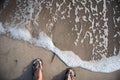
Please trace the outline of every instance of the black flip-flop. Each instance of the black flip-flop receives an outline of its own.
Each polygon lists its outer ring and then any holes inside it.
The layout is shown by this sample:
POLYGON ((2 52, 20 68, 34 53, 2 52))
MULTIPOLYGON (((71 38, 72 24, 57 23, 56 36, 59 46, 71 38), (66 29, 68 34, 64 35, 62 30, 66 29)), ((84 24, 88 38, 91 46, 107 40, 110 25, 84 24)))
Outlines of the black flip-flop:
POLYGON ((76 78, 76 73, 74 69, 72 68, 68 68, 65 75, 65 80, 69 78, 71 78, 71 80, 74 80, 75 76, 76 78))
POLYGON ((34 74, 36 70, 41 69, 42 71, 43 61, 39 58, 35 59, 32 63, 33 75, 33 80, 35 80, 35 75, 34 74))

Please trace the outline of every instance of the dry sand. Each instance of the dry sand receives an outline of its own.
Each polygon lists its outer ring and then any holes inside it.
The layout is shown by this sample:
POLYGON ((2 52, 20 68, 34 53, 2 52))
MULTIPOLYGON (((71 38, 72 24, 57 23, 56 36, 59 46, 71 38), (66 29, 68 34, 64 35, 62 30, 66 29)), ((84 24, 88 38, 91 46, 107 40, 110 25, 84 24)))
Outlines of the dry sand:
MULTIPOLYGON (((3 35, 1 35, 0 38, 0 80, 32 80, 32 67, 31 62, 36 58, 40 58, 42 59, 44 63, 43 68, 43 79, 46 80, 64 80, 64 77, 65 71, 67 67, 56 55, 52 61, 52 57, 55 55, 53 53, 42 48, 39 48, 32 45, 28 43, 23 41, 15 40, 9 38, 3 35)), ((76 80, 120 80, 120 71, 118 71, 110 73, 99 73, 93 72, 80 68, 74 68, 76 71, 77 75, 76 80)))

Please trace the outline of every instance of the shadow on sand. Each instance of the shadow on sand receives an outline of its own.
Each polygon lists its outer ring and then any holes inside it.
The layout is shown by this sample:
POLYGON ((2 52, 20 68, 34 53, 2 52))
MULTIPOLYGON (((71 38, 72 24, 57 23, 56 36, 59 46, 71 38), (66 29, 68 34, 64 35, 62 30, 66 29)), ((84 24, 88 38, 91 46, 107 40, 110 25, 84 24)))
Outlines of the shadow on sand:
MULTIPOLYGON (((13 79, 14 80, 33 80, 33 76, 32 65, 32 61, 28 66, 23 69, 23 72, 21 76, 17 78, 13 79)), ((52 80, 64 80, 65 78, 66 69, 65 71, 64 69, 61 73, 55 76, 54 76, 52 80)))
POLYGON ((21 76, 15 79, 12 80, 33 80, 32 67, 32 61, 28 66, 23 69, 23 72, 21 76))
POLYGON ((66 70, 63 70, 61 73, 55 76, 54 76, 52 80, 65 80, 65 76, 66 70))

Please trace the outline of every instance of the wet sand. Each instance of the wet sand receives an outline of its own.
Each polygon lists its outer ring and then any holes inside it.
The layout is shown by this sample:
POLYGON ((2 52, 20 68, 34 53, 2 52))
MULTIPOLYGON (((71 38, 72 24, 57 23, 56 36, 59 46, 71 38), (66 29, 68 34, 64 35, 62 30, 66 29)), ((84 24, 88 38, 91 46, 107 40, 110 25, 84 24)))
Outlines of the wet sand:
MULTIPOLYGON (((53 60, 53 53, 42 48, 39 48, 32 45, 26 42, 17 40, 14 40, 4 36, 3 34, 1 37, 0 35, 0 45, 3 45, 1 46, 0 47, 0 80, 32 80, 32 66, 31 64, 33 60, 37 58, 41 58, 43 61, 44 62, 43 67, 43 79, 46 80, 63 80, 66 68, 68 68, 56 55, 53 60)), ((104 73, 92 72, 84 69, 78 68, 74 68, 76 71, 77 75, 76 80, 120 80, 120 71, 118 71, 110 73, 104 73)))
POLYGON ((14 1, 10 0, 6 6, 2 11, 0 16, 0 20, 3 24, 6 29, 10 27, 10 26, 20 28, 24 28, 28 30, 31 34, 32 37, 37 38, 38 38, 38 36, 41 31, 45 32, 48 36, 52 36, 52 40, 55 45, 62 50, 65 50, 72 51, 76 54, 83 60, 88 60, 88 61, 93 59, 97 60, 102 58, 101 54, 107 57, 109 57, 115 55, 117 55, 119 51, 120 41, 120 29, 119 18, 120 14, 119 5, 119 1, 109 1, 103 2, 106 0, 100 1, 102 2, 96 1, 90 1, 86 2, 82 1, 73 3, 72 1, 65 1, 67 2, 57 0, 55 1, 49 1, 49 0, 41 2, 40 6, 32 1, 36 6, 33 5, 33 9, 35 9, 33 13, 26 9, 24 8, 30 7, 32 3, 29 1, 22 1, 17 3, 15 0, 14 1), (33 14, 32 17, 34 18, 28 18, 31 16, 28 14, 33 14), (78 18, 76 22, 76 17, 79 17, 79 21, 78 18), (38 13, 41 8, 39 15, 36 14, 38 13), (15 26, 17 24, 21 24, 21 25, 15 26), (27 24, 22 26, 21 26, 22 24, 27 24), (35 20, 36 22, 38 25, 35 24, 35 20), (69 9, 71 10, 69 14, 69 9), (37 20, 35 17, 37 15, 37 20), (66 17, 62 19, 63 16, 66 17), (62 6, 58 6, 56 5, 61 5, 62 6), (107 7, 105 9, 104 5, 105 6, 107 7), (36 8, 40 7, 40 9, 36 8), (70 8, 67 7, 70 6, 70 8), (91 43, 89 42, 92 41, 91 43))
MULTIPOLYGON (((44 31, 48 36, 52 37, 53 42, 59 49, 64 50, 70 50, 74 52, 83 60, 91 60, 93 56, 94 58, 95 56, 97 60, 98 59, 102 57, 98 54, 96 55, 92 55, 92 50, 94 45, 98 45, 100 41, 103 42, 99 39, 98 39, 98 43, 96 42, 94 37, 96 36, 100 37, 99 33, 97 33, 99 29, 102 33, 102 34, 106 33, 101 28, 101 26, 103 26, 104 21, 101 20, 101 17, 103 20, 103 17, 100 13, 98 19, 96 19, 96 16, 93 16, 92 13, 85 14, 83 9, 82 13, 78 13, 80 17, 84 16, 84 14, 88 17, 88 14, 92 15, 92 20, 94 19, 97 23, 100 19, 100 25, 98 29, 96 27, 96 34, 94 34, 90 29, 89 31, 89 24, 91 27, 92 23, 88 21, 88 22, 83 21, 83 19, 79 19, 82 20, 78 23, 75 23, 75 22, 74 8, 71 12, 71 16, 70 18, 61 20, 61 14, 59 10, 58 13, 55 4, 56 2, 61 3, 63 2, 57 1, 57 0, 53 2, 53 7, 52 5, 53 10, 52 14, 49 14, 49 10, 47 10, 44 6, 46 5, 43 5, 43 10, 41 11, 37 21, 39 25, 39 26, 34 25, 32 21, 31 21, 30 25, 22 26, 29 30, 32 36, 33 37, 37 38, 40 31, 44 31), (93 38, 94 38, 94 42, 92 46, 92 44, 89 43, 90 37, 85 38, 84 43, 81 43, 81 40, 85 35, 87 31, 91 32, 93 34, 93 38), (77 37, 77 34, 81 28, 81 26, 84 26, 83 31, 84 32, 79 35, 81 37, 78 42, 78 46, 77 47, 74 43, 77 37), (52 18, 58 14, 58 20, 55 22, 52 18), (72 31, 72 28, 75 28, 75 24, 78 26, 78 31, 72 31)), ((56 55, 54 58, 54 54, 52 52, 45 49, 36 47, 29 43, 22 40, 17 40, 10 38, 8 33, 4 35, 0 35, 0 66, 1 64, 0 71, 0 80, 32 80, 32 66, 31 64, 33 60, 37 58, 41 58, 42 59, 44 63, 43 70, 43 79, 46 80, 64 80, 64 76, 66 68, 68 68, 56 55)), ((117 54, 120 44, 119 39, 120 41, 120 37, 118 33, 120 31, 119 22, 118 20, 118 24, 116 20, 116 24, 118 26, 114 28, 115 24, 113 20, 113 15, 118 18, 119 14, 120 13, 113 14, 113 10, 112 10, 107 13, 107 17, 109 18, 108 25, 109 35, 107 36, 109 40, 108 43, 108 52, 106 56, 107 57, 112 56, 117 54), (115 46, 116 50, 116 54, 113 54, 114 48, 115 46), (117 34, 117 37, 113 37, 116 35, 117 34)), ((120 70, 110 73, 105 73, 93 72, 80 68, 73 68, 76 70, 77 74, 76 80, 120 80, 120 70)), ((10 0, 9 4, 8 5, 1 14, 0 17, 0 21, 4 23, 8 22, 12 22, 13 19, 15 19, 17 24, 17 19, 11 17, 11 15, 13 16, 15 15, 14 11, 17 11, 16 6, 15 0, 14 1, 10 0)), ((107 6, 109 6, 108 8, 109 10, 115 6, 117 2, 112 4, 112 3, 107 6)), ((101 12, 102 10, 102 3, 100 3, 98 7, 99 10, 99 7, 101 12)), ((62 12, 66 6, 65 4, 61 7, 62 12)), ((77 7, 72 5, 72 9, 73 8, 77 7)), ((68 1, 67 4, 68 6, 68 3, 73 3, 68 1)), ((102 47, 99 48, 104 48, 104 43, 102 47)), ((90 5, 87 7, 89 10, 90 5)), ((67 16, 67 13, 63 14, 67 16)))

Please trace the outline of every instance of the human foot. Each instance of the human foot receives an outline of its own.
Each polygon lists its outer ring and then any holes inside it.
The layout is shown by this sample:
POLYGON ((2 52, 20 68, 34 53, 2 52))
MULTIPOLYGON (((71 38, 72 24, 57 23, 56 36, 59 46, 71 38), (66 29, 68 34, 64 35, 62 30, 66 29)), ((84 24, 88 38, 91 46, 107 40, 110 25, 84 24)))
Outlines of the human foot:
POLYGON ((76 74, 75 70, 72 68, 68 68, 66 72, 66 75, 65 80, 75 80, 76 74))
POLYGON ((33 69, 33 80, 42 80, 42 67, 43 63, 41 59, 38 58, 34 60, 33 63, 33 67, 32 65, 33 69))

